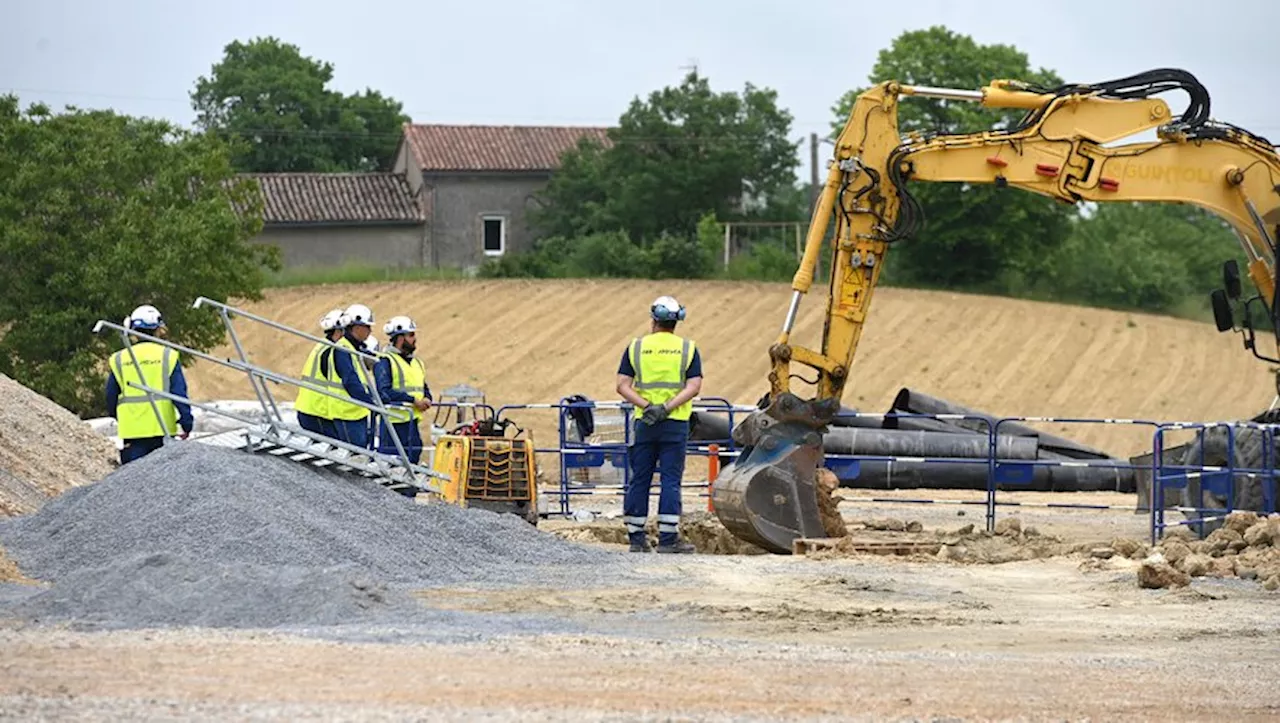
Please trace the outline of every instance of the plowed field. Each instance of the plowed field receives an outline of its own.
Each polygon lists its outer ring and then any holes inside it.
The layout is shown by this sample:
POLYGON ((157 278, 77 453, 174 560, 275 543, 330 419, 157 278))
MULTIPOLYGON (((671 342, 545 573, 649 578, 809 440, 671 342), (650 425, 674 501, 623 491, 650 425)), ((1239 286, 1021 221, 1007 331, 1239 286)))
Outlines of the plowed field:
MULTIPOLYGON (((995 414, 1188 420, 1227 419, 1253 415, 1270 403, 1274 387, 1269 368, 1242 348, 1236 336, 1217 333, 1212 325, 1147 315, 951 293, 885 288, 878 290, 843 401, 863 411, 885 411, 898 390, 905 386, 995 414)), ((697 341, 704 358, 704 394, 750 405, 767 390, 767 351, 780 327, 791 294, 787 284, 708 282, 476 280, 328 286, 269 290, 265 301, 248 306, 255 313, 314 332, 319 318, 330 308, 360 302, 373 308, 381 341, 381 323, 394 314, 410 314, 419 324, 419 345, 433 390, 464 382, 482 389, 492 403, 550 402, 577 393, 599 400, 612 400, 618 358, 629 339, 647 329, 647 306, 656 295, 672 293, 687 306, 689 317, 679 331, 697 341)), ((296 375, 309 342, 241 320, 236 326, 255 362, 296 375)), ((1093 425, 1054 425, 1050 430, 1123 456, 1150 450, 1151 430, 1093 425)), ((243 375, 202 362, 190 371, 194 399, 253 398, 243 375)), ((822 329, 825 288, 817 286, 803 302, 793 341, 817 346, 822 329)), ((554 427, 536 422, 539 434, 554 434, 554 427)), ((279 387, 279 398, 292 399, 292 389, 279 387)), ((233 357, 230 345, 216 353, 233 357)))

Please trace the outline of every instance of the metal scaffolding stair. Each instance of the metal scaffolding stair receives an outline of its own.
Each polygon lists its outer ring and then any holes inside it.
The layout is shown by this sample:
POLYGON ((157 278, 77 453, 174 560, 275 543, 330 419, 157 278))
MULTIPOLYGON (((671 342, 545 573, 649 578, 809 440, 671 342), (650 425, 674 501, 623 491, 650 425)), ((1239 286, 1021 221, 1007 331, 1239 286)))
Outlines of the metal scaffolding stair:
POLYGON ((302 464, 371 480, 391 490, 402 493, 411 488, 425 492, 436 491, 436 486, 430 483, 431 478, 445 476, 418 465, 409 464, 407 468, 399 458, 369 450, 356 451, 328 438, 299 431, 255 427, 242 430, 245 440, 245 449, 250 452, 267 454, 302 464))
MULTIPOLYGON (((210 306, 219 313, 239 359, 221 359, 174 342, 101 319, 94 326, 95 334, 107 329, 118 332, 140 378, 142 374, 132 350, 132 340, 139 339, 155 343, 189 356, 245 373, 262 408, 265 421, 247 417, 137 382, 128 382, 128 386, 147 393, 156 417, 161 417, 153 400, 160 399, 182 402, 211 413, 238 421, 244 425, 241 429, 191 440, 195 442, 245 450, 257 454, 267 454, 302 464, 372 481, 391 490, 404 494, 410 490, 437 493, 441 490, 432 480, 448 480, 449 476, 411 462, 394 428, 383 426, 398 454, 385 454, 305 430, 285 420, 268 387, 267 382, 305 388, 329 397, 336 397, 331 390, 251 364, 231 323, 232 316, 248 319, 316 343, 337 347, 334 343, 204 297, 199 297, 192 307, 210 306)), ((349 399, 344 400, 368 410, 376 418, 384 418, 388 410, 375 389, 368 389, 375 402, 371 404, 349 399)))

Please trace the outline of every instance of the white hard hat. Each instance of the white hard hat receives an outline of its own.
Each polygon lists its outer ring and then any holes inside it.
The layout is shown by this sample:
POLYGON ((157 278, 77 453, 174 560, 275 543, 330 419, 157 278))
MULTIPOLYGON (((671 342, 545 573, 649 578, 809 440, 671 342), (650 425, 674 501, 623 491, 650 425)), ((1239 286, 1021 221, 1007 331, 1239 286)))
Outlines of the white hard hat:
POLYGON ((355 325, 373 326, 374 318, 373 312, 367 306, 360 304, 351 304, 343 313, 341 321, 343 327, 349 327, 355 325))
POLYGON ((327 313, 319 322, 322 331, 328 332, 342 327, 341 321, 345 310, 339 308, 335 308, 327 313))
POLYGON ((400 334, 416 332, 416 325, 410 317, 406 316, 395 316, 388 320, 383 329, 384 333, 390 337, 400 334))
POLYGON ((651 316, 654 320, 661 321, 679 321, 684 320, 686 315, 684 306, 683 308, 674 297, 668 296, 661 296, 654 300, 651 306, 651 316))
POLYGON ((159 310, 155 307, 151 305, 141 305, 133 310, 130 315, 126 319, 126 327, 134 329, 156 329, 165 326, 163 318, 159 310))
POLYGON ((373 353, 377 352, 379 345, 377 341, 372 335, 366 338, 363 344, 363 349, 369 353, 373 353))

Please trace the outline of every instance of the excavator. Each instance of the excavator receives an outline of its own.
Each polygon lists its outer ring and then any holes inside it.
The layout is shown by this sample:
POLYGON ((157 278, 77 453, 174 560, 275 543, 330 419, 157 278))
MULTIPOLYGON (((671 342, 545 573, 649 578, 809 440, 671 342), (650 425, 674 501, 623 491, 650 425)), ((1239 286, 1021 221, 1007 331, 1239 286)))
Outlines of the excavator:
MULTIPOLYGON (((781 332, 769 349, 769 393, 732 433, 742 449, 737 461, 725 467, 712 488, 715 515, 733 535, 776 554, 790 554, 796 538, 824 536, 815 476, 823 459, 823 436, 841 407, 841 399, 888 248, 916 234, 923 222, 922 208, 907 188, 912 181, 988 184, 1019 189, 1066 202, 1177 202, 1195 205, 1223 218, 1235 232, 1248 259, 1248 274, 1276 330, 1276 234, 1280 229, 1280 160, 1271 142, 1242 128, 1210 119, 1209 92, 1190 72, 1167 67, 1101 83, 1039 87, 1021 80, 994 80, 979 90, 927 87, 886 80, 860 93, 835 144, 834 158, 812 216, 781 332), (903 97, 933 98, 1026 112, 1010 127, 966 134, 915 132, 902 135, 898 126, 898 104, 903 97), (832 218, 830 284, 820 349, 793 344, 791 334, 802 298, 810 289, 832 218), (813 395, 806 399, 791 390, 794 365, 812 370, 813 395), (1157 94, 1184 91, 1191 100, 1179 116, 1157 94), (1154 129, 1155 141, 1116 143, 1154 129)), ((1224 290, 1211 294, 1218 330, 1237 328, 1228 302, 1239 297, 1239 272, 1234 260, 1224 265, 1224 290)), ((1258 354, 1246 312, 1244 344, 1258 354)))

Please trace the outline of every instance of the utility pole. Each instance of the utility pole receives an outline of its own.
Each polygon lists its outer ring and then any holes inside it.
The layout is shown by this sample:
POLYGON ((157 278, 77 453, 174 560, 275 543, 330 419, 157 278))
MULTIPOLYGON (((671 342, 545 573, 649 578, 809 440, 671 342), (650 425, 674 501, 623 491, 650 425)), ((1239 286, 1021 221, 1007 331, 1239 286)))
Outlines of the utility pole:
POLYGON ((810 133, 810 140, 811 187, 810 194, 811 205, 810 212, 811 214, 816 208, 820 192, 819 185, 818 158, 818 137, 816 133, 810 133))

